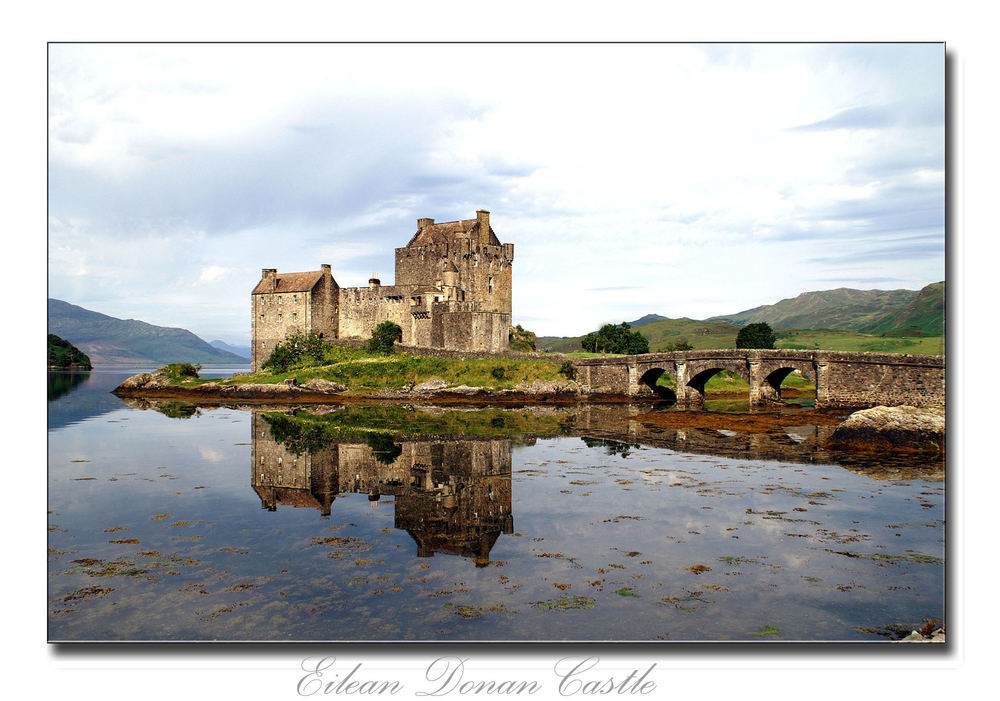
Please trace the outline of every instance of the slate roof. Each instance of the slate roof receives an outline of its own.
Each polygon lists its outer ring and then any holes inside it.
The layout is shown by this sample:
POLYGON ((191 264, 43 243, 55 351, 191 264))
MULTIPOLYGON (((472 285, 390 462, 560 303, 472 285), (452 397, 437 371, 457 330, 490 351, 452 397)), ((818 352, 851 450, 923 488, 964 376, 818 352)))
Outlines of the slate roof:
MULTIPOLYGON (((475 238, 479 231, 479 224, 477 219, 437 223, 428 226, 417 232, 407 244, 406 248, 418 247, 451 242, 460 236, 471 237, 475 238)), ((490 233, 491 245, 501 245, 491 228, 490 233)))
MULTIPOLYGON (((291 292, 310 291, 321 278, 323 274, 322 271, 308 271, 310 272, 280 273, 276 275, 275 289, 274 292, 291 292)), ((251 294, 256 294, 269 292, 265 285, 265 281, 262 278, 251 294)))

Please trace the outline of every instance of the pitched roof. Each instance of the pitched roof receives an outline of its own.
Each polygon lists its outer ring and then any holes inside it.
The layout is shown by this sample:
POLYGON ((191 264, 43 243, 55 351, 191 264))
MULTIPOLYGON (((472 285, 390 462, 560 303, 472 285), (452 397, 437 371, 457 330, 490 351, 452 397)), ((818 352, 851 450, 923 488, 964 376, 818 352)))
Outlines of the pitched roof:
MULTIPOLYGON (((274 292, 289 292, 310 291, 321 278, 324 272, 320 271, 310 271, 308 272, 286 273, 277 274, 275 280, 275 287, 274 292)), ((252 294, 271 292, 266 287, 263 278, 254 289, 252 294)))
MULTIPOLYGON (((460 236, 469 237, 477 237, 479 230, 479 223, 476 219, 431 224, 418 231, 407 244, 407 248, 424 246, 451 242, 460 236)), ((500 245, 499 239, 495 235, 490 229, 491 245, 500 245)))

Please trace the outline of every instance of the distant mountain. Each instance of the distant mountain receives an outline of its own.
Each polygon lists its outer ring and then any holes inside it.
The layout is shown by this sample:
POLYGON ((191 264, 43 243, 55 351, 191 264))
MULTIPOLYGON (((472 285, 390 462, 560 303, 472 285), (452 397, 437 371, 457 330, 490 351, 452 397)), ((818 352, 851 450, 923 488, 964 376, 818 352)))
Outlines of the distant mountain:
POLYGON ((881 333, 904 326, 911 322, 927 333, 937 335, 943 332, 943 295, 944 283, 936 283, 921 290, 859 290, 846 288, 802 293, 796 297, 782 300, 774 304, 761 306, 731 315, 713 317, 708 321, 724 321, 740 325, 765 321, 774 328, 789 329, 836 329, 875 333, 881 333), (923 294, 923 302, 906 314, 907 324, 899 315, 923 294), (935 308, 941 315, 935 318, 935 308), (940 303, 933 302, 936 297, 940 298, 940 303))
POLYGON ((643 325, 655 321, 667 320, 667 317, 656 314, 647 314, 634 321, 628 322, 632 327, 643 325))
POLYGON ((220 340, 214 340, 209 342, 211 346, 227 351, 241 357, 248 362, 251 358, 251 350, 249 346, 236 346, 228 344, 220 340))
POLYGON ((48 331, 61 337, 83 350, 95 364, 114 363, 161 363, 180 362, 203 363, 247 363, 246 358, 212 346, 194 334, 184 329, 157 326, 133 319, 122 320, 83 308, 63 301, 49 298, 48 303, 48 331))
MULTIPOLYGON (((696 350, 735 347, 735 338, 742 325, 763 321, 780 330, 778 347, 814 347, 832 350, 867 350, 883 352, 912 352, 943 353, 943 342, 920 336, 936 337, 944 335, 945 282, 931 283, 920 290, 858 290, 843 288, 833 290, 803 293, 796 297, 731 315, 699 321, 686 318, 673 319, 650 313, 631 323, 649 340, 651 351, 656 352, 685 341, 696 350), (832 333, 803 333, 809 329, 833 329, 832 333), (874 338, 870 336, 908 337, 910 341, 874 338)), ((581 337, 543 337, 537 339, 538 349, 567 353, 582 350, 581 337)))

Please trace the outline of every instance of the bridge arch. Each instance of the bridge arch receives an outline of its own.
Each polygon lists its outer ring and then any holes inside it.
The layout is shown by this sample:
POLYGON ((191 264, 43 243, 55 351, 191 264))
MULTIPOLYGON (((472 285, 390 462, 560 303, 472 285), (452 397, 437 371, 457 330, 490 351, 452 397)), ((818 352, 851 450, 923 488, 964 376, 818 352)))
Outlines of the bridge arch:
POLYGON ((758 366, 751 365, 751 375, 755 378, 751 385, 751 402, 757 404, 777 404, 784 403, 781 387, 786 378, 794 373, 798 372, 816 387, 816 371, 814 363, 810 360, 791 358, 767 358, 761 360, 758 366))
POLYGON ((669 369, 662 367, 654 367, 647 369, 639 376, 638 381, 639 385, 647 387, 649 390, 662 400, 674 403, 677 403, 676 382, 673 376, 673 368, 669 369), (661 379, 666 379, 671 381, 662 384, 661 379), (669 387, 673 384, 674 388, 669 387))
POLYGON ((699 408, 704 406, 705 394, 705 385, 710 378, 723 371, 729 371, 743 378, 747 383, 751 385, 751 373, 745 358, 715 358, 694 360, 686 364, 682 375, 679 379, 682 386, 678 388, 678 402, 693 408, 699 408))

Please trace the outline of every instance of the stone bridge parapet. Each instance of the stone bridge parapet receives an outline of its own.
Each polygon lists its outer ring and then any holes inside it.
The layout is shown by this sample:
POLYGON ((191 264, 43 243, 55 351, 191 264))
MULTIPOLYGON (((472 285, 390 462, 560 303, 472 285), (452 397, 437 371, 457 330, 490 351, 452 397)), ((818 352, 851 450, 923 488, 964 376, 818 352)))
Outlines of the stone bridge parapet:
POLYGON ((749 399, 752 406, 781 402, 781 382, 791 373, 797 371, 816 385, 816 408, 846 407, 858 408, 882 405, 942 406, 945 402, 945 360, 942 356, 784 349, 720 349, 665 352, 635 355, 572 359, 578 381, 591 392, 653 398, 657 395, 676 400, 679 405, 693 409, 704 407, 705 382, 719 371, 727 370, 743 378, 749 385, 749 399), (673 390, 657 382, 666 373, 673 378, 673 390))

